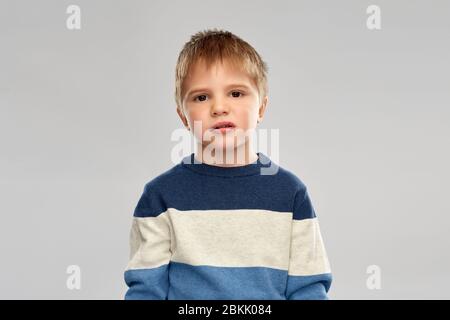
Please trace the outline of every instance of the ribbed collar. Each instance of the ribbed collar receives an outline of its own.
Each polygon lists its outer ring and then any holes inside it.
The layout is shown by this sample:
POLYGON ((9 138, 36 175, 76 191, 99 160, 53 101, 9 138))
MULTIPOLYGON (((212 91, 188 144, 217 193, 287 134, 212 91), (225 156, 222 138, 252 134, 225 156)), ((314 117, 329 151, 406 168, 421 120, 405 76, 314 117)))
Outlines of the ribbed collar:
POLYGON ((229 177, 256 175, 261 173, 261 168, 271 166, 271 162, 270 158, 261 152, 257 152, 258 158, 255 162, 241 166, 229 167, 224 167, 212 165, 197 161, 194 153, 184 157, 181 161, 180 164, 184 167, 199 173, 216 176, 229 177))

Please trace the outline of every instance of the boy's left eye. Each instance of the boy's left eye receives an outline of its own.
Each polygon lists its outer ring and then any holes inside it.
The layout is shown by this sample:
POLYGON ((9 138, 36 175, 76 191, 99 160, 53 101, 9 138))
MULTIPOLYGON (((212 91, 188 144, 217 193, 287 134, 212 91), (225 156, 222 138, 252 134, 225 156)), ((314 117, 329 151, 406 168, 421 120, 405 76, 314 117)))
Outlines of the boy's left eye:
POLYGON ((233 91, 232 93, 233 97, 236 97, 243 96, 243 93, 238 91, 233 91), (237 96, 233 94, 238 94, 238 96, 237 96))

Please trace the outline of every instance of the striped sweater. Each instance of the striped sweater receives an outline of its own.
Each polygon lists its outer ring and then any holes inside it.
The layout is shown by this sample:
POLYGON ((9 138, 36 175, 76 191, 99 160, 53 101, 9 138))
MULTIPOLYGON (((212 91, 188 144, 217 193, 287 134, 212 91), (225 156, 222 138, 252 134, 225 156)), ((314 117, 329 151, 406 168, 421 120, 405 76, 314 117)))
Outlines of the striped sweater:
POLYGON ((250 164, 234 167, 221 167, 198 162, 192 153, 182 159, 179 163, 146 184, 134 212, 130 234, 130 259, 124 273, 124 279, 128 287, 124 299, 188 299, 221 300, 250 299, 290 300, 299 299, 328 299, 327 293, 333 280, 317 217, 305 185, 297 176, 276 164, 265 153, 258 152, 258 160, 250 164))

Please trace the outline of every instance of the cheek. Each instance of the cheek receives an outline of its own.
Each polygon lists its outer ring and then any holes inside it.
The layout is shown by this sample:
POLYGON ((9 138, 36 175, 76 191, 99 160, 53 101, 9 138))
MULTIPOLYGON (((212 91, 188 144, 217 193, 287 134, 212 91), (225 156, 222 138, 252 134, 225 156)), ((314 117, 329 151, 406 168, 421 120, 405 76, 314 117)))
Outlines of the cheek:
MULTIPOLYGON (((197 128, 201 129, 201 134, 207 130, 207 126, 208 124, 206 120, 207 120, 208 114, 203 111, 193 110, 189 112, 188 121, 190 126, 193 131, 197 128)), ((197 131, 194 133, 198 133, 197 131)))
POLYGON ((252 107, 244 110, 240 110, 240 111, 237 115, 240 123, 243 127, 247 128, 254 127, 256 123, 258 116, 257 108, 252 107))

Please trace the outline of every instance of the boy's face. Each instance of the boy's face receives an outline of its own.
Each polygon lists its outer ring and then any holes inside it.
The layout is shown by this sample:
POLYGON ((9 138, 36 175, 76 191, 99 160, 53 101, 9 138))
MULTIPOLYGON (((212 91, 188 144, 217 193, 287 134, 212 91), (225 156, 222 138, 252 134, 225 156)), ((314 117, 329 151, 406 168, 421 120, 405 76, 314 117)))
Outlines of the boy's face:
POLYGON ((217 135, 221 135, 222 140, 218 139, 223 145, 215 145, 214 148, 237 148, 248 142, 234 138, 235 134, 242 137, 241 132, 250 132, 256 128, 258 122, 262 120, 268 100, 267 96, 259 101, 258 89, 250 77, 244 72, 234 67, 224 59, 223 65, 219 61, 211 65, 210 70, 206 69, 206 65, 202 60, 193 65, 183 85, 183 93, 181 110, 177 107, 177 112, 186 127, 193 132, 197 140, 202 142, 204 147, 213 141, 217 144, 216 139, 208 138, 217 135), (222 121, 231 121, 236 127, 225 133, 214 129, 214 125, 222 121), (201 132, 194 129, 194 122, 201 122, 201 132), (205 137, 212 140, 204 141, 205 137))

